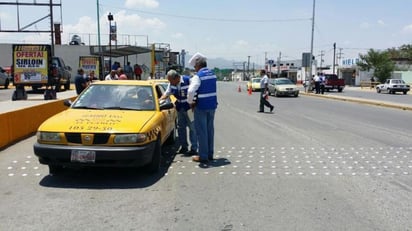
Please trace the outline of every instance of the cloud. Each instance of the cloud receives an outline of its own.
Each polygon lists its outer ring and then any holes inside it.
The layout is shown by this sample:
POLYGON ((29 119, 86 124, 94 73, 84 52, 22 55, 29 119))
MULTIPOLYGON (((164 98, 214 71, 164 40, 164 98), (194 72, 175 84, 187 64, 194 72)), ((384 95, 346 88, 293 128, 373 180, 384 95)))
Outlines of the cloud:
POLYGON ((386 25, 384 21, 383 20, 379 20, 377 21, 378 25, 383 26, 385 26, 386 25))
POLYGON ((360 24, 360 28, 364 29, 368 29, 370 26, 371 25, 367 22, 363 22, 360 24))
POLYGON ((412 33, 412 24, 408 25, 407 25, 403 27, 402 32, 405 33, 412 33))
POLYGON ((240 47, 244 47, 249 45, 249 43, 247 41, 243 40, 239 40, 235 42, 235 46, 240 47))
POLYGON ((129 8, 139 8, 143 7, 150 8, 157 8, 159 6, 159 2, 156 0, 126 0, 125 2, 125 6, 129 8))
POLYGON ((185 37, 184 36, 182 33, 178 32, 174 34, 172 34, 172 38, 176 38, 177 39, 185 37))

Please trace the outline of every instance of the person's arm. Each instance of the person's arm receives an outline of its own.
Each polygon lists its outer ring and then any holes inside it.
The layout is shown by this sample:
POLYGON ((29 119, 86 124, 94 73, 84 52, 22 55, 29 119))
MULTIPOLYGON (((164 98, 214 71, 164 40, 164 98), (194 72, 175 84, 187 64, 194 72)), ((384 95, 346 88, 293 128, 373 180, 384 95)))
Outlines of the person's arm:
POLYGON ((170 88, 170 83, 169 83, 167 88, 166 90, 160 98, 160 100, 164 100, 165 99, 171 95, 172 95, 171 86, 170 88))
POLYGON ((190 79, 190 83, 189 85, 187 98, 188 102, 190 105, 194 104, 194 97, 199 87, 201 82, 200 83, 200 78, 196 75, 195 75, 190 79))

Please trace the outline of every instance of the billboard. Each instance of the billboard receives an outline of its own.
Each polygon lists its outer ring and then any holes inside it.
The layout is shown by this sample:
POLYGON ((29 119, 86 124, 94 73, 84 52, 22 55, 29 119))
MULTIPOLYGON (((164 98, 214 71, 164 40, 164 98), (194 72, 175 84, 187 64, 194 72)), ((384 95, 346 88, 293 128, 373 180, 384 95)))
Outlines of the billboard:
POLYGON ((18 44, 14 44, 13 49, 14 83, 16 85, 23 84, 41 83, 46 84, 48 77, 49 63, 51 63, 51 45, 38 45, 18 44))
POLYGON ((98 56, 80 56, 79 59, 79 68, 81 68, 83 69, 85 74, 88 75, 89 75, 91 71, 94 71, 96 77, 99 77, 101 73, 101 67, 100 69, 101 64, 100 57, 98 56))

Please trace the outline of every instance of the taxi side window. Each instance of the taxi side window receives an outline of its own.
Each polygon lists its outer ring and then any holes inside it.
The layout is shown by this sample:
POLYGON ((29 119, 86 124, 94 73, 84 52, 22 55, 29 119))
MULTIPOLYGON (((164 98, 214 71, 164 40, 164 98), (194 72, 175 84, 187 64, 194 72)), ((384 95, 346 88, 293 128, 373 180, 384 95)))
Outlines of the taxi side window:
POLYGON ((157 99, 161 99, 160 98, 164 93, 163 87, 162 89, 161 87, 157 85, 156 87, 155 85, 157 95, 157 99))

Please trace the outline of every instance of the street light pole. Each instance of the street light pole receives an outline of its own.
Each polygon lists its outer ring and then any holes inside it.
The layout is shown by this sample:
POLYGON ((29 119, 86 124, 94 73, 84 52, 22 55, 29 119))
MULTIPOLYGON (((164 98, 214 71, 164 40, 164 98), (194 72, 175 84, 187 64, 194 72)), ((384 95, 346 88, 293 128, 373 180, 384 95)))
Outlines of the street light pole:
MULTIPOLYGON (((311 82, 310 81, 312 77, 312 73, 313 59, 313 52, 314 34, 315 16, 315 0, 313 0, 313 4, 312 21, 311 39, 311 44, 310 59, 309 74, 309 78, 305 80, 307 80, 307 82, 311 82)), ((308 88, 307 89, 308 91, 308 88)))
POLYGON ((109 71, 111 70, 112 64, 112 53, 111 49, 112 33, 112 27, 111 23, 114 19, 113 15, 109 12, 108 18, 109 22, 109 57, 110 55, 109 60, 109 66, 110 70, 109 71))

